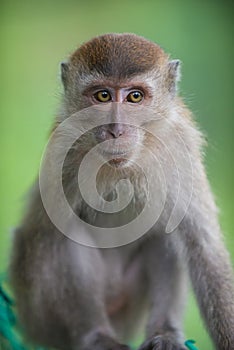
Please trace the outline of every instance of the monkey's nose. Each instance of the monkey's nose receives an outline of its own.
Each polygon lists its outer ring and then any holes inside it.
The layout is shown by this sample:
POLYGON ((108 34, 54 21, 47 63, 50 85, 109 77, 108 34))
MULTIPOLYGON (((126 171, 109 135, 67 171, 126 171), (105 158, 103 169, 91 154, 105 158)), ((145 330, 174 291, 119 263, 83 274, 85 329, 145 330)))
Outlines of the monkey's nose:
POLYGON ((119 123, 112 123, 114 124, 109 124, 108 128, 108 132, 110 133, 113 138, 117 138, 121 136, 124 132, 123 127, 123 125, 119 123))

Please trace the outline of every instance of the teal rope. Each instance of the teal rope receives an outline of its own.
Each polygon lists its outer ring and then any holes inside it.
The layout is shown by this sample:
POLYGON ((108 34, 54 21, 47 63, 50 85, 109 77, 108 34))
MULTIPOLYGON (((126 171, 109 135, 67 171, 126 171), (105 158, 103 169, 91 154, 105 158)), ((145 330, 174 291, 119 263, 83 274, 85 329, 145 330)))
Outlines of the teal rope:
POLYGON ((13 303, 9 296, 7 295, 1 286, 0 287, 0 334, 3 339, 2 342, 4 341, 4 346, 10 349, 15 350, 26 350, 26 349, 20 342, 13 330, 13 328, 16 324, 16 320, 12 310, 13 303))
POLYGON ((188 349, 191 350, 198 350, 198 348, 193 344, 197 343, 193 340, 188 340, 186 341, 185 342, 185 347, 186 345, 188 349))

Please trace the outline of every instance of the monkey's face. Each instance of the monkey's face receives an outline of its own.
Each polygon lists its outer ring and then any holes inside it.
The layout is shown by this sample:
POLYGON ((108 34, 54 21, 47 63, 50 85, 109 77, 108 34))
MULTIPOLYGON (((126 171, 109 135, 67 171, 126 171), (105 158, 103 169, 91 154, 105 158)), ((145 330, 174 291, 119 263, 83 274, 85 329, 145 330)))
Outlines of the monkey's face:
MULTIPOLYGON (((117 167, 125 167, 138 158, 143 158, 142 151, 144 145, 148 143, 147 136, 143 128, 147 123, 151 129, 150 121, 156 117, 162 118, 168 117, 171 103, 175 94, 179 60, 169 61, 167 56, 159 46, 134 35, 126 34, 122 35, 109 35, 96 38, 82 46, 71 55, 68 63, 62 63, 62 79, 64 86, 64 109, 66 118, 83 110, 98 106, 110 106, 110 114, 106 114, 102 124, 91 121, 89 131, 90 140, 85 139, 83 146, 87 152, 89 143, 90 149, 97 143, 103 146, 98 148, 99 154, 111 165, 117 167), (146 113, 142 112, 142 108, 146 108, 146 113)), ((96 122, 95 112, 93 117, 96 122)))
MULTIPOLYGON (((108 79, 102 76, 87 76, 88 83, 73 85, 72 92, 76 91, 74 110, 70 111, 69 114, 74 114, 84 115, 80 120, 80 124, 86 122, 86 127, 89 131, 79 144, 81 149, 88 152, 98 144, 97 152, 105 161, 109 165, 116 168, 124 168, 132 166, 133 162, 137 163, 139 158, 142 159, 145 153, 144 148, 149 146, 156 138, 149 135, 155 126, 155 121, 160 125, 159 121, 169 117, 170 106, 172 101, 171 94, 165 88, 165 83, 161 75, 157 78, 158 72, 152 71, 152 75, 146 74, 142 74, 135 77, 120 81, 113 79, 108 79)), ((67 91, 68 100, 75 99, 71 95, 71 91, 67 91)))

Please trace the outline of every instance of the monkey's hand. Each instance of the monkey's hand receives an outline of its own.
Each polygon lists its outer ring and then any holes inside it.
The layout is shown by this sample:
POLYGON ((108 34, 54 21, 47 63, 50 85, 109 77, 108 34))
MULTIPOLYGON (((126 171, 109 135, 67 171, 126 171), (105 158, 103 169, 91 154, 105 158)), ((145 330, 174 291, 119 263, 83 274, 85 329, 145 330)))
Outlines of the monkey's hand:
POLYGON ((140 347, 139 350, 186 350, 186 349, 177 339, 176 340, 174 335, 173 335, 165 334, 167 335, 157 335, 150 339, 145 341, 140 347))

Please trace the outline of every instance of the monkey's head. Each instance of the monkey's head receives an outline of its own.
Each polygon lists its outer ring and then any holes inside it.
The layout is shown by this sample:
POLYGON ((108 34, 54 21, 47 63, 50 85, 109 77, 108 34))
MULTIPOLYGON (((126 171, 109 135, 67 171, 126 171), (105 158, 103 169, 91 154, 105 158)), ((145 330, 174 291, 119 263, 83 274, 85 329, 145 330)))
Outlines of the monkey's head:
POLYGON ((176 83, 178 76, 179 60, 170 61, 168 55, 156 44, 134 34, 108 34, 95 38, 84 44, 72 54, 67 63, 62 63, 62 79, 64 87, 64 108, 66 117, 91 106, 106 105, 110 106, 111 112, 105 123, 95 128, 92 135, 97 142, 109 141, 103 148, 103 155, 112 155, 111 164, 119 167, 127 165, 126 158, 134 160, 139 156, 141 147, 147 141, 147 137, 142 127, 147 120, 138 123, 139 128, 129 120, 127 110, 137 112, 138 108, 146 107, 147 111, 151 110, 162 118, 168 118, 175 99, 176 83))

